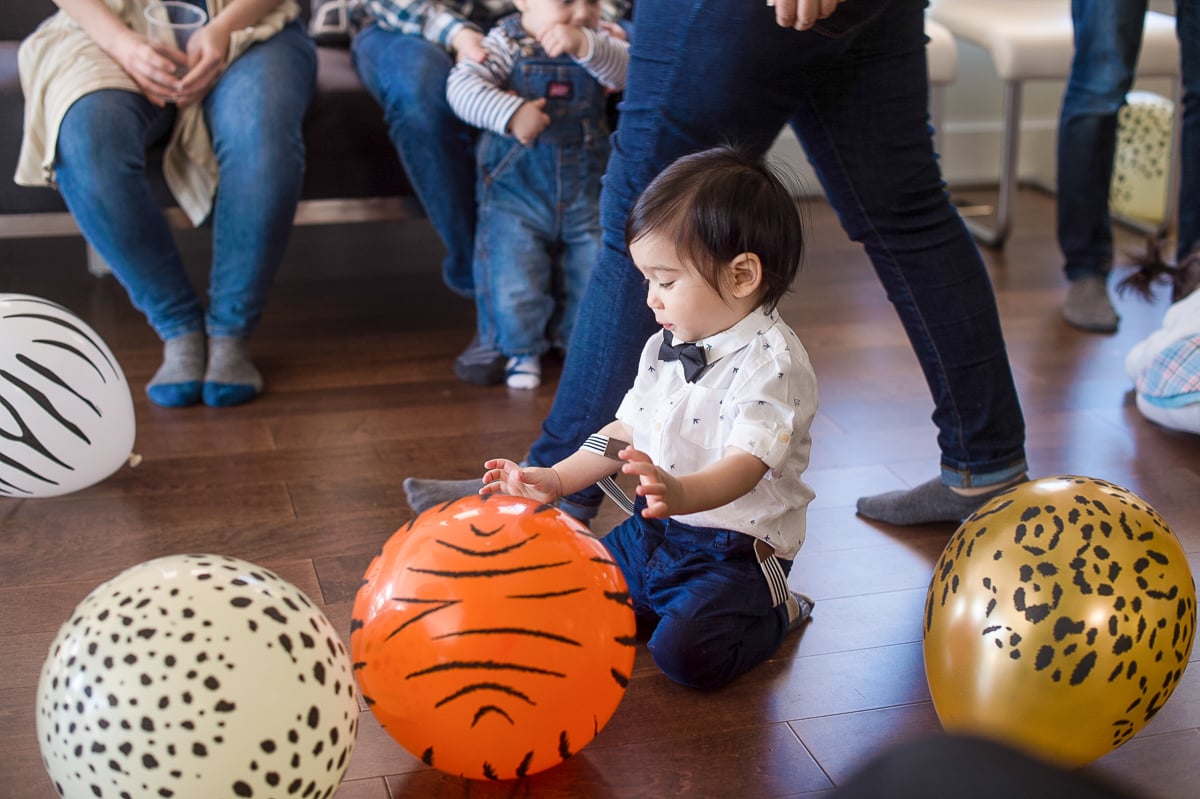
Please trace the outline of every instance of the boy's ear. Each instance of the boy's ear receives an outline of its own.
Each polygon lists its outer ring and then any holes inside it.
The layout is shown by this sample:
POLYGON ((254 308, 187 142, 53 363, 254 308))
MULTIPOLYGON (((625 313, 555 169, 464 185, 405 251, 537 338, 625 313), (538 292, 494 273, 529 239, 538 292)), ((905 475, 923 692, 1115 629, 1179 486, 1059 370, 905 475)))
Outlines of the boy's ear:
POLYGON ((736 255, 729 265, 729 290, 732 295, 739 298, 753 297, 758 291, 763 280, 761 259, 755 253, 747 252, 736 255))

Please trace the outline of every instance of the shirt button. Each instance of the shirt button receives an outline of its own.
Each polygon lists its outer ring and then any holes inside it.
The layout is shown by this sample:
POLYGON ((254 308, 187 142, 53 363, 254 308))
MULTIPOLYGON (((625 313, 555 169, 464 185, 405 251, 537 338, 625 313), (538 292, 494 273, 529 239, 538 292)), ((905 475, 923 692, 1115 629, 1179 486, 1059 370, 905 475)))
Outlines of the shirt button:
POLYGON ((779 436, 780 441, 785 443, 790 441, 790 434, 784 433, 779 436))

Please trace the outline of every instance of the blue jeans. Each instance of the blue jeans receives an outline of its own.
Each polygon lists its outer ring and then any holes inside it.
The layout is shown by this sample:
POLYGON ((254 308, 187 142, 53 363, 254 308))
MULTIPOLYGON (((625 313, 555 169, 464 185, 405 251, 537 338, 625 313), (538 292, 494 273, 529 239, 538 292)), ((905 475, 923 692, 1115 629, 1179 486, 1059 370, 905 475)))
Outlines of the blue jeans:
POLYGON ((446 80, 454 61, 443 49, 420 37, 386 30, 373 24, 356 34, 352 42, 353 63, 366 88, 382 107, 391 138, 411 184, 428 218, 448 251, 443 264, 443 281, 455 292, 468 297, 474 295, 473 266, 474 233, 476 224, 474 143, 472 129, 454 114, 446 99, 446 80))
POLYGON ((174 106, 156 107, 141 94, 120 90, 102 90, 83 96, 66 112, 60 129, 55 167, 59 189, 85 238, 110 267, 157 334, 164 340, 205 329, 210 336, 248 337, 259 320, 287 244, 301 190, 305 159, 301 123, 315 85, 316 55, 311 39, 296 21, 265 42, 256 43, 231 64, 202 103, 217 160, 219 180, 211 216, 213 257, 207 314, 189 278, 165 216, 153 194, 146 172, 146 150, 168 137, 177 113, 174 106))
MULTIPOLYGON (((771 7, 743 0, 653 0, 635 5, 635 30, 626 90, 601 198, 602 252, 589 284, 552 408, 530 453, 530 463, 549 466, 575 450, 590 433, 609 422, 633 378, 642 345, 655 328, 640 274, 632 266, 623 240, 625 218, 636 196, 661 169, 681 155, 728 141, 765 153, 785 123, 792 125, 849 237, 862 244, 899 315, 932 393, 944 481, 955 486, 986 486, 1004 482, 1025 471, 1024 424, 1007 357, 992 286, 976 245, 950 202, 934 154, 929 122, 923 0, 891 0, 875 17, 832 35, 779 29, 771 7)), ((864 8, 881 3, 847 0, 828 27, 864 8)), ((592 489, 567 499, 576 505, 598 506, 598 491, 592 489)), ((802 334, 803 319, 793 321, 802 334)))
MULTIPOLYGON (((1134 81, 1136 65, 1141 46, 1148 0, 1072 0, 1072 14, 1075 31, 1075 53, 1060 112, 1057 159, 1057 233, 1068 280, 1109 273, 1113 259, 1113 240, 1109 201, 1117 134, 1117 116, 1134 81)), ((1177 33, 1181 46, 1183 87, 1177 259, 1183 259, 1200 241, 1200 99, 1200 10, 1194 0, 1177 3, 1177 33)))
MULTIPOLYGON (((491 320, 498 349, 506 356, 542 355, 553 345, 566 348, 590 274, 599 253, 600 228, 598 208, 599 187, 608 151, 607 139, 597 131, 593 135, 554 140, 544 135, 527 148, 510 136, 501 137, 485 131, 480 140, 479 217, 476 238, 475 278, 478 288, 476 304, 479 320, 491 320)), ((481 339, 492 340, 488 330, 481 325, 481 339)))
MULTIPOLYGON (((476 302, 479 319, 492 321, 499 350, 506 356, 540 356, 554 345, 566 349, 590 273, 599 255, 600 227, 598 203, 602 176, 609 153, 605 88, 568 56, 550 58, 540 49, 516 59, 507 85, 521 97, 546 99, 543 110, 552 120, 535 142, 523 146, 515 138, 484 130, 479 142, 477 191, 479 219, 476 234, 475 262, 476 302)), ((513 16, 499 23, 517 29, 509 34, 519 41, 519 19, 513 16)), ((481 330, 481 339, 491 340, 487 330, 481 330)))

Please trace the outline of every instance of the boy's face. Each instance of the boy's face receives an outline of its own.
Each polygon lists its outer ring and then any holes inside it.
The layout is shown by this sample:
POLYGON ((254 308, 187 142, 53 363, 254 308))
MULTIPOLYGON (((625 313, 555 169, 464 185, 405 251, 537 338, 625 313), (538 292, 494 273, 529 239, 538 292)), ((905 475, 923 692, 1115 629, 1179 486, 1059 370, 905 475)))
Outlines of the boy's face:
POLYGON ((557 24, 564 24, 580 27, 595 28, 599 21, 599 0, 516 0, 515 5, 522 13, 522 25, 535 38, 539 37, 547 30, 557 24))
POLYGON ((695 268, 680 261, 673 242, 668 238, 651 233, 636 240, 629 247, 633 261, 647 282, 647 303, 655 315, 656 323, 671 331, 676 342, 693 342, 728 329, 738 322, 744 314, 742 310, 731 306, 700 274, 695 268))

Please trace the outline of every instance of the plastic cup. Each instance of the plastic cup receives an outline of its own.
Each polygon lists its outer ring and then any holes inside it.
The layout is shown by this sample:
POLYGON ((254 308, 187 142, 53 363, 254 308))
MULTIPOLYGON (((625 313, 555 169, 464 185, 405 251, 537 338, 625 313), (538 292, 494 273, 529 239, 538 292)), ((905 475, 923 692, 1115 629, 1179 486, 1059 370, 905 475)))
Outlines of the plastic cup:
POLYGON ((147 24, 147 33, 150 40, 185 52, 189 38, 207 22, 207 14, 204 9, 179 0, 164 0, 152 3, 145 8, 144 13, 147 24))

